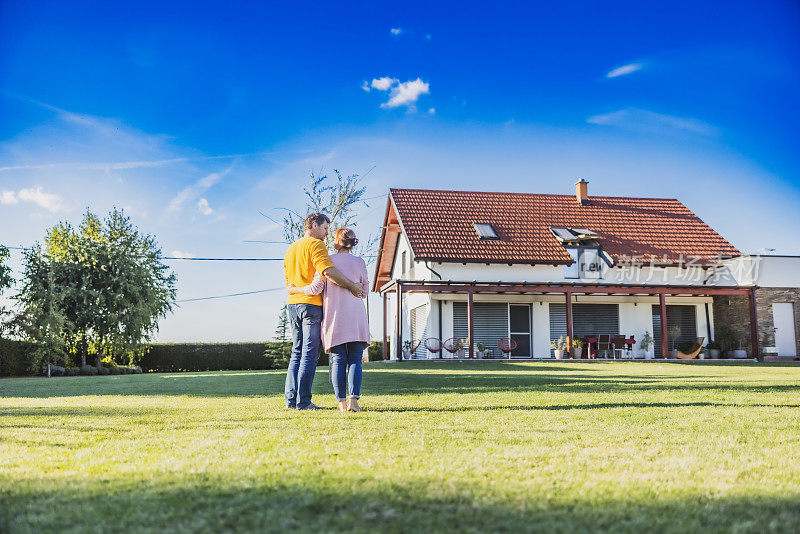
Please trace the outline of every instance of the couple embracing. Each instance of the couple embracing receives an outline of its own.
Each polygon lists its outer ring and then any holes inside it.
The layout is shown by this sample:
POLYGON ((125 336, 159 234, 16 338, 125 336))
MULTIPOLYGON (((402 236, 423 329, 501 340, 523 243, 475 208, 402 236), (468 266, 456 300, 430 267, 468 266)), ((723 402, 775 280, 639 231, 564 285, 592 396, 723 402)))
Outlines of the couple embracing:
POLYGON ((358 241, 352 230, 344 228, 338 230, 334 239, 335 254, 329 256, 324 240, 328 235, 330 220, 324 213, 312 213, 304 220, 305 236, 290 245, 284 259, 284 272, 288 294, 287 314, 292 336, 292 351, 285 384, 286 407, 300 410, 321 408, 311 402, 311 391, 321 346, 330 354, 330 372, 335 396, 341 411, 361 411, 358 402, 360 395, 363 351, 369 344, 369 327, 363 299, 367 297, 369 285, 366 264, 363 259, 350 253, 358 241))

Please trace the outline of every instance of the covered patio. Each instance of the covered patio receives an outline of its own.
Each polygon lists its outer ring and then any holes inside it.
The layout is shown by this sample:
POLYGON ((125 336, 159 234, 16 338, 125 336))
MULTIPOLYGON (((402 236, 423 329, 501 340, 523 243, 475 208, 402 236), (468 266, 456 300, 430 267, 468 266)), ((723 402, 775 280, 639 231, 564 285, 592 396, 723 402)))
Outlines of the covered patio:
POLYGON ((466 295, 467 335, 468 356, 472 359, 475 355, 475 295, 562 295, 566 314, 566 336, 573 340, 573 307, 576 295, 627 296, 638 296, 657 297, 660 335, 661 358, 669 358, 668 336, 669 326, 666 297, 687 296, 712 297, 722 295, 734 295, 747 296, 749 304, 751 358, 759 355, 754 287, 725 287, 636 285, 632 284, 597 284, 565 283, 549 284, 521 282, 433 281, 396 279, 385 284, 379 289, 383 299, 383 359, 389 359, 388 306, 388 296, 394 293, 396 309, 394 330, 397 337, 392 349, 397 360, 403 359, 402 349, 404 340, 403 323, 403 296, 416 293, 462 295, 466 295))

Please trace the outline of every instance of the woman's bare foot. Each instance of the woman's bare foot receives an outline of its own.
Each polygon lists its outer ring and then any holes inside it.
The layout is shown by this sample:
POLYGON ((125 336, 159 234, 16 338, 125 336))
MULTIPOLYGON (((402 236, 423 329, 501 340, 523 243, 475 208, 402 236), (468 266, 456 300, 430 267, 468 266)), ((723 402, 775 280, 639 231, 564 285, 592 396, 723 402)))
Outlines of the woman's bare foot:
POLYGON ((348 410, 348 408, 347 401, 343 400, 342 401, 338 401, 338 404, 340 411, 344 412, 348 410))
POLYGON ((358 400, 355 398, 350 398, 348 404, 348 408, 347 406, 348 411, 357 412, 363 411, 361 407, 358 404, 358 400))

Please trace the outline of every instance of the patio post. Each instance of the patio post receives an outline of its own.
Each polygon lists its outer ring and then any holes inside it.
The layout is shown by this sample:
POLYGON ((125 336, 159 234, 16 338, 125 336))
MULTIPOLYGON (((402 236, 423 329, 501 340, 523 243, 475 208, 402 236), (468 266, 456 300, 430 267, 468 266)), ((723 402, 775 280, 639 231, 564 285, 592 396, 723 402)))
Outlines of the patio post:
POLYGON ((667 317, 665 299, 665 295, 662 291, 659 295, 661 322, 662 357, 666 360, 668 357, 668 338, 667 317))
POLYGON ((382 296, 383 302, 383 312, 382 321, 383 333, 382 356, 383 360, 388 360, 388 347, 387 324, 387 304, 388 298, 387 292, 384 292, 382 296))
POLYGON ((469 358, 474 358, 474 291, 470 288, 468 295, 468 331, 469 353, 469 358))
POLYGON ((750 329, 751 345, 752 356, 760 361, 758 338, 757 321, 757 312, 755 296, 755 289, 750 289, 749 294, 750 329))
POLYGON ((573 340, 573 328, 572 305, 572 292, 566 289, 565 294, 566 320, 567 337, 572 344, 573 340))
POLYGON ((399 281, 396 285, 396 296, 397 300, 396 307, 396 356, 397 360, 402 360, 402 287, 399 281))

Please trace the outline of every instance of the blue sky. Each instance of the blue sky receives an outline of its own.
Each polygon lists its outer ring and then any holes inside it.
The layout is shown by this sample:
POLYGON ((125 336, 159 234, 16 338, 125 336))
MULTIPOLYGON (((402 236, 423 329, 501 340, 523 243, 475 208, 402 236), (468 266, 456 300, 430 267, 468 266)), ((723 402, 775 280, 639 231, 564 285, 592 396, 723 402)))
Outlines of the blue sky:
MULTIPOLYGON (((87 3, 8 1, 0 3, 0 243, 29 246, 59 220, 77 221, 87 205, 100 214, 115 205, 126 209, 143 231, 156 234, 166 253, 208 256, 279 257, 283 247, 245 241, 281 239, 281 231, 257 213, 280 207, 302 208, 301 190, 310 171, 367 172, 368 197, 383 195, 390 186, 572 193, 578 177, 590 180, 590 194, 677 197, 745 253, 773 247, 779 253, 800 254, 800 150, 800 8, 796 2, 672 2, 655 5, 638 2, 500 3, 321 4, 189 2, 87 3)), ((161 340, 256 340, 271 337, 283 294, 279 292, 185 304, 162 323, 161 340)), ((278 287, 281 280, 279 264, 175 264, 181 299, 278 287)), ((381 223, 382 198, 360 207, 359 234, 373 234, 381 223)))

